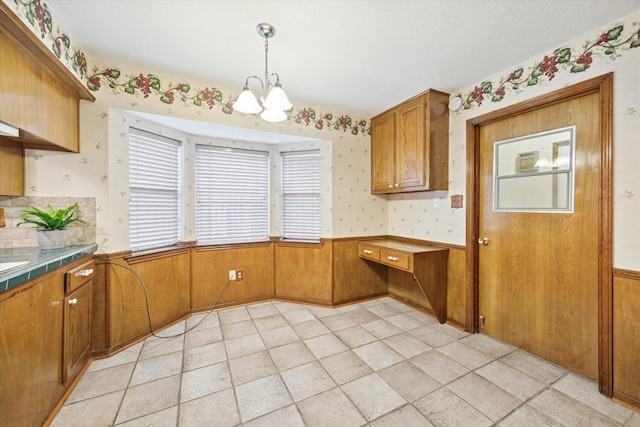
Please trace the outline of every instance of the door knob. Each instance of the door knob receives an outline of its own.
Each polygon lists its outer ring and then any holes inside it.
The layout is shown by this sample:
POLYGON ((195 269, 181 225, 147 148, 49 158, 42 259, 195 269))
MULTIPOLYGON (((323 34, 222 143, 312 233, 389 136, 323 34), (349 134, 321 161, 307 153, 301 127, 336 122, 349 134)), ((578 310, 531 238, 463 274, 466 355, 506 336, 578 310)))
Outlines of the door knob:
POLYGON ((478 239, 478 244, 481 244, 485 246, 488 245, 489 241, 489 239, 485 236, 482 237, 478 239))

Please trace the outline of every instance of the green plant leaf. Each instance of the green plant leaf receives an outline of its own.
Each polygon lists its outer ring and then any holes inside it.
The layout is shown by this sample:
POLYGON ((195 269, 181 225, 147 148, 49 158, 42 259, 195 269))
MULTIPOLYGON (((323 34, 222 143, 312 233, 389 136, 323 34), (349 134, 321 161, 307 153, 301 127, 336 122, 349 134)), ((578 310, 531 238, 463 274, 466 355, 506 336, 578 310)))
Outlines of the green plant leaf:
POLYGON ((554 51, 554 55, 558 56, 557 61, 559 63, 565 63, 570 61, 571 56, 571 52, 570 48, 561 48, 563 49, 558 49, 554 51))
POLYGON ((161 96, 160 99, 163 102, 167 104, 171 104, 172 102, 173 101, 169 98, 165 96, 161 96))
POLYGON ((182 90, 184 93, 188 93, 190 89, 190 85, 188 84, 182 84, 182 90))
POLYGON ((570 73, 576 73, 585 71, 587 68, 587 64, 579 64, 572 66, 572 68, 570 69, 570 73))
POLYGON ((128 86, 123 90, 127 93, 131 94, 135 94, 135 88, 131 86, 128 86))
POLYGON ((621 25, 616 27, 615 27, 607 32, 608 39, 611 41, 615 40, 619 37, 622 32, 625 26, 621 25))
POLYGON ((610 55, 615 53, 615 48, 611 47, 607 48, 604 52, 606 55, 610 55))
POLYGON ((534 86, 538 84, 538 80, 537 76, 532 76, 532 78, 527 82, 527 86, 534 86))
POLYGON ((483 93, 490 93, 492 90, 492 83, 489 81, 485 81, 487 82, 483 82, 481 85, 483 89, 483 93))
POLYGON ((114 68, 110 69, 111 77, 114 79, 118 79, 120 75, 120 71, 117 69, 112 69, 114 68))
POLYGON ((634 41, 630 44, 630 48, 635 48, 640 47, 640 39, 634 41))
POLYGON ((523 68, 519 68, 513 72, 515 80, 516 79, 520 79, 523 73, 523 68))

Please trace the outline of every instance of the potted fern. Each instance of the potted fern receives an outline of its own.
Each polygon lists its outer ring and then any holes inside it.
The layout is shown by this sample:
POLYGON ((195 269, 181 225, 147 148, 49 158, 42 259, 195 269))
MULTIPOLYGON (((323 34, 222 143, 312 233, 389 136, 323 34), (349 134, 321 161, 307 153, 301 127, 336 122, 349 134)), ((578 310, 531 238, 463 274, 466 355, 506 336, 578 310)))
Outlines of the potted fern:
POLYGON ((77 214, 75 210, 78 206, 76 203, 65 209, 55 209, 50 205, 44 210, 33 207, 23 210, 21 214, 22 221, 17 224, 18 227, 23 224, 32 224, 36 226, 38 231, 37 236, 41 249, 56 249, 66 246, 68 238, 68 233, 67 226, 75 222, 86 223, 77 214))

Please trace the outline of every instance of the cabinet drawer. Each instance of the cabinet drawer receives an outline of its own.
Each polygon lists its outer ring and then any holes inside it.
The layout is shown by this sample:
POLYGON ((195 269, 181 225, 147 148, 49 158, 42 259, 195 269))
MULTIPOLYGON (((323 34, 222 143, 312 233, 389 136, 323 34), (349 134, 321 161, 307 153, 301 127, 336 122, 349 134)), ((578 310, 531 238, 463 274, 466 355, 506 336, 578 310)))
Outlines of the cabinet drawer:
POLYGON ((375 247, 364 244, 359 244, 359 251, 360 257, 370 259, 376 261, 380 261, 380 249, 375 247))
POLYGON ((392 266, 396 268, 403 269, 409 271, 411 271, 410 265, 412 265, 411 260, 412 256, 407 254, 397 252, 384 249, 380 251, 380 261, 385 264, 392 266))
POLYGON ((92 279, 95 275, 95 261, 91 260, 71 270, 66 273, 65 282, 65 292, 71 292, 79 287, 83 284, 92 279))

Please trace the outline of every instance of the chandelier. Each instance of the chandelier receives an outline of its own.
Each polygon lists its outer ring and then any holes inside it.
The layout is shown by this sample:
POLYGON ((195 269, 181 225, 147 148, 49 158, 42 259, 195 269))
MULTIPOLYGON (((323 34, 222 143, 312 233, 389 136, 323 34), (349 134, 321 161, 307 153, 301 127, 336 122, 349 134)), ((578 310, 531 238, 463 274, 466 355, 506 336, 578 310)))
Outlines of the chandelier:
POLYGON ((274 27, 266 23, 262 23, 256 26, 257 33, 265 39, 265 67, 264 82, 259 76, 250 76, 246 79, 244 87, 241 93, 233 105, 234 110, 244 113, 251 114, 255 114, 260 113, 261 118, 267 121, 274 122, 280 122, 287 119, 287 115, 285 111, 291 110, 293 106, 288 99, 280 83, 279 76, 277 73, 268 74, 268 40, 276 35, 276 31, 274 27), (255 79, 260 82, 261 90, 259 101, 249 88, 249 79, 255 79))

